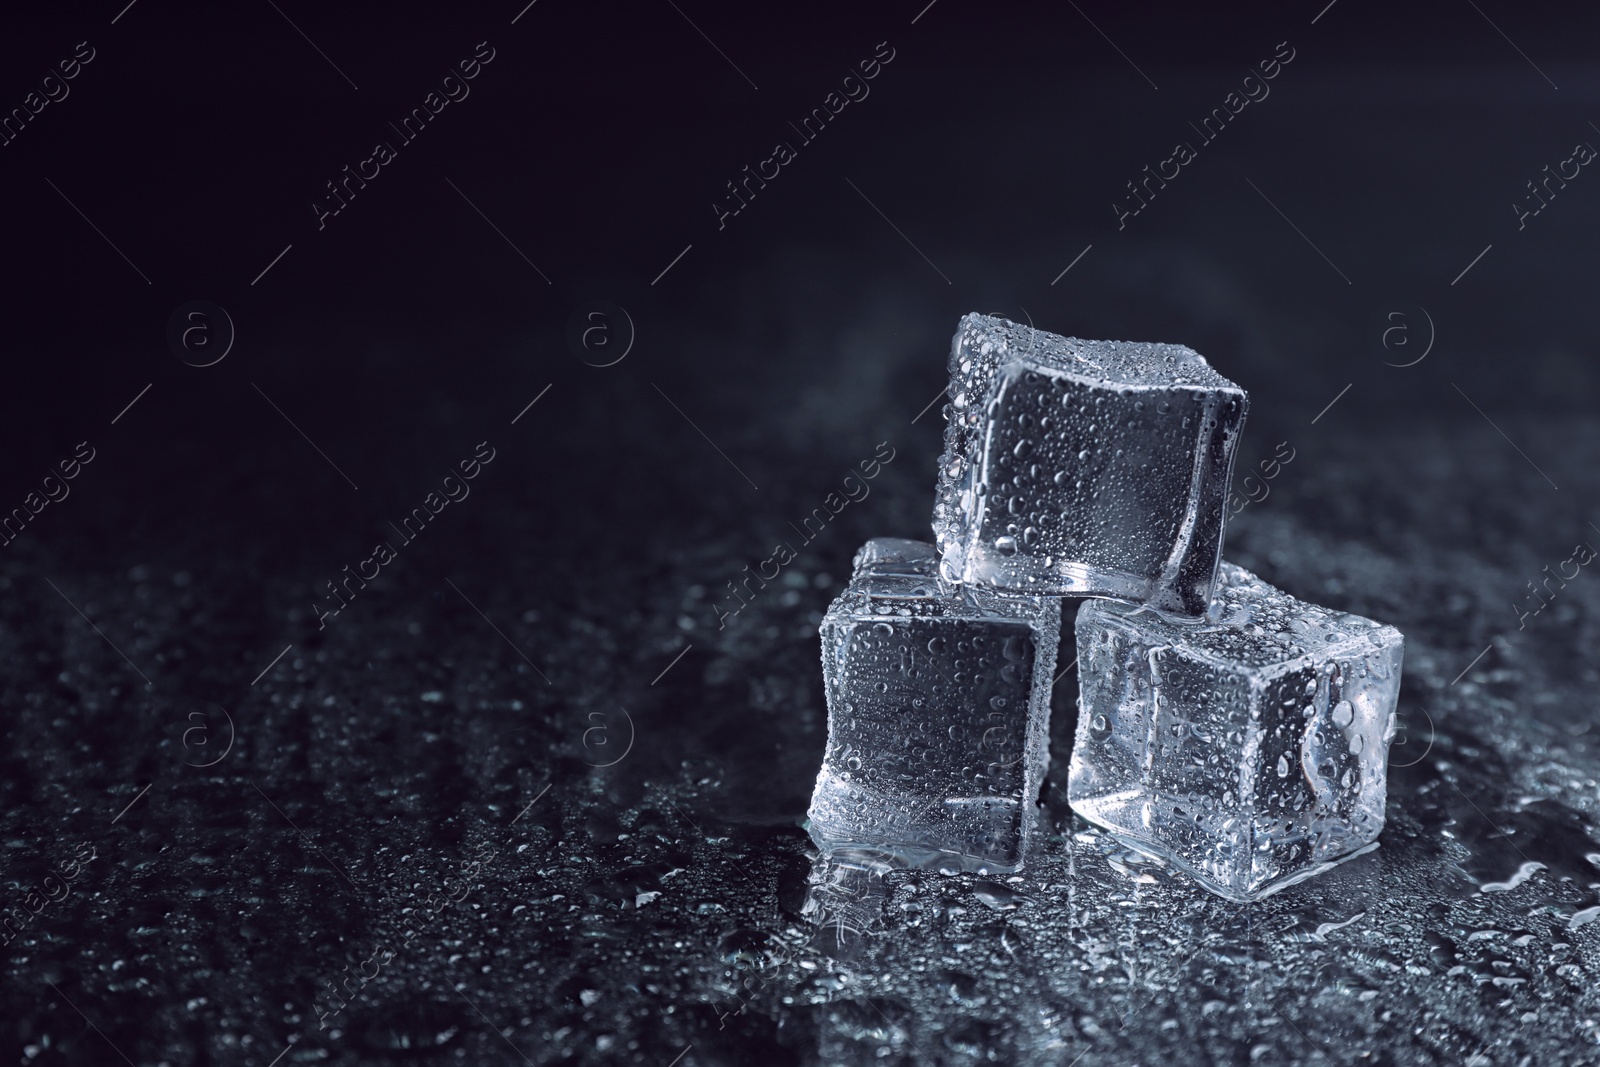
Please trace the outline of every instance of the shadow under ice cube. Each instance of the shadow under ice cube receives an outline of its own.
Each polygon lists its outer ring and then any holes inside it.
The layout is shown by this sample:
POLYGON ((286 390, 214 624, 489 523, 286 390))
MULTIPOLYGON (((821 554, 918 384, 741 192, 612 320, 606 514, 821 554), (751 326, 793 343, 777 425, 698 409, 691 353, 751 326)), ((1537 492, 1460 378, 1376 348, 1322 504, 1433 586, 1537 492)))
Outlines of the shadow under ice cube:
POLYGON ((1134 846, 1179 866, 1216 893, 1238 902, 1257 899, 1320 871, 1375 842, 1384 824, 1387 753, 1394 730, 1404 639, 1392 626, 1296 600, 1241 568, 1223 562, 1213 605, 1204 620, 1183 622, 1108 601, 1086 601, 1076 619, 1081 708, 1069 776, 1068 799, 1076 812, 1134 846))
POLYGON ((857 555, 850 585, 832 604, 820 627, 829 722, 828 745, 808 814, 811 836, 824 851, 863 850, 884 854, 899 865, 1011 871, 1021 866, 1048 755, 1049 703, 1060 623, 1060 601, 1031 597, 1002 597, 984 589, 950 584, 939 577, 934 547, 915 541, 881 538, 869 541, 857 555))
POLYGON ((1226 499, 1237 440, 1248 408, 1245 391, 1216 372, 1197 352, 1180 345, 1077 340, 973 313, 962 318, 953 342, 944 454, 941 459, 933 525, 949 579, 1035 595, 1110 596, 1144 603, 1164 613, 1197 617, 1206 609, 1221 554, 1226 499))

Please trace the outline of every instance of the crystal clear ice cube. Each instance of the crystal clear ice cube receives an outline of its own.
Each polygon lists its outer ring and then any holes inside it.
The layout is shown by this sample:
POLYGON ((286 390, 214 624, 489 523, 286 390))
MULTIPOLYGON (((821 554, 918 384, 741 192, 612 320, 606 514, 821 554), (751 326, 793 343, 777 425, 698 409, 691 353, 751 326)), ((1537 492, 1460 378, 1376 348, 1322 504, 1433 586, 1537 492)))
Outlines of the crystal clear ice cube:
POLYGON ((1205 610, 1221 554, 1226 500, 1236 444, 1248 406, 1245 392, 1213 370, 1199 354, 1181 345, 1077 340, 981 314, 962 318, 952 345, 946 431, 933 523, 947 578, 1033 595, 1111 596, 1141 602, 1168 614, 1197 616, 1205 610))
POLYGON ((935 548, 920 542, 880 537, 868 542, 857 555, 850 585, 832 604, 820 627, 829 725, 827 748, 809 811, 810 834, 823 850, 864 849, 883 853, 902 865, 1012 871, 1021 866, 1048 755, 1049 701, 1060 626, 1060 601, 1034 597, 1004 597, 985 589, 948 583, 939 576, 935 548))
POLYGON ((1403 647, 1400 631, 1371 620, 1296 600, 1239 567, 1223 562, 1212 609, 1198 622, 1175 620, 1110 601, 1086 601, 1076 619, 1081 708, 1069 775, 1068 797, 1075 811, 1135 846, 1173 863, 1223 897, 1252 901, 1323 869, 1374 842, 1384 825, 1387 753, 1394 729, 1403 647))

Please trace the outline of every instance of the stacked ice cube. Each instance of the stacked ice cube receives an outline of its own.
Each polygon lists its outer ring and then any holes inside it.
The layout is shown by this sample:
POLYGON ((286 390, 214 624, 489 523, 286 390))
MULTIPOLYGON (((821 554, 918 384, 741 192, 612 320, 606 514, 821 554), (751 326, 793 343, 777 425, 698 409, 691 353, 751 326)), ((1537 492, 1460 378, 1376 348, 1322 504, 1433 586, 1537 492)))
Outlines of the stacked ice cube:
POLYGON ((1393 627, 1297 600, 1242 569, 1224 562, 1209 616, 1197 621, 1178 621, 1114 601, 1087 601, 1079 612, 1076 629, 1081 693, 1079 721, 1069 774, 1068 797, 1078 814, 1187 871, 1209 889, 1233 900, 1252 900, 1313 874, 1373 843, 1383 826, 1387 759, 1401 668, 1402 638, 1393 627))
POLYGON ((945 449, 940 466, 933 524, 947 577, 1011 592, 1058 596, 1116 596, 1166 612, 1194 615, 1204 612, 1219 559, 1230 470, 1247 405, 1246 393, 1216 372, 1196 351, 1177 345, 1078 341, 986 316, 968 315, 961 321, 952 349, 945 449))
POLYGON ((1068 800, 1079 814, 1141 850, 1162 857, 1230 900, 1254 900, 1372 846, 1383 825, 1387 754, 1399 685, 1402 637, 1393 627, 1299 601, 1221 559, 1229 478, 1247 407, 1247 394, 1182 345, 1076 341, 984 315, 963 317, 952 345, 946 436, 933 519, 936 546, 877 538, 859 552, 849 587, 832 605, 821 626, 830 739, 809 814, 811 834, 824 851, 876 851, 901 864, 1010 871, 1022 866, 1048 755, 1049 706, 1062 601, 1086 596, 1076 620, 1081 710, 1068 779, 1068 800))
POLYGON ((1042 597, 1007 597, 980 586, 953 584, 940 577, 932 544, 878 537, 858 552, 850 585, 832 605, 820 626, 829 717, 828 745, 810 809, 812 837, 827 851, 869 846, 910 865, 1009 871, 1021 865, 1029 821, 1048 757, 1048 707, 1060 627, 1060 602, 1042 597))

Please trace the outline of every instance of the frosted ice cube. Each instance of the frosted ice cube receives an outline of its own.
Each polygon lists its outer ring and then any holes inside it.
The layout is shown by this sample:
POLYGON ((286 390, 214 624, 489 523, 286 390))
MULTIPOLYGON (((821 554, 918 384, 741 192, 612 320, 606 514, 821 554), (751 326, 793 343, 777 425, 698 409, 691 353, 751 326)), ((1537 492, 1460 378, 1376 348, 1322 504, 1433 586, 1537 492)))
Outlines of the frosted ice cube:
POLYGON ((829 725, 828 744, 809 810, 810 833, 822 850, 864 849, 884 853, 901 865, 1011 871, 1021 866, 1048 755, 1049 700, 1060 627, 1060 601, 1034 597, 1004 597, 983 588, 950 584, 939 577, 934 546, 915 541, 881 538, 869 541, 857 555, 850 585, 832 604, 820 627, 829 725))
POLYGON ((1247 410, 1247 394, 1182 345, 1078 340, 971 313, 961 320, 952 345, 946 431, 933 523, 947 578, 1030 594, 1111 596, 1144 603, 1165 613, 1198 617, 1206 609, 1221 552, 1226 500, 1238 436, 1247 410))
POLYGON ((1079 719, 1067 790, 1073 810, 1129 843, 1174 863, 1221 896, 1240 901, 1257 899, 1318 872, 1375 842, 1385 822, 1386 767, 1400 682, 1403 638, 1397 628, 1297 600, 1237 566, 1223 562, 1212 610, 1199 622, 1174 620, 1111 601, 1086 601, 1076 619, 1080 685, 1079 719))

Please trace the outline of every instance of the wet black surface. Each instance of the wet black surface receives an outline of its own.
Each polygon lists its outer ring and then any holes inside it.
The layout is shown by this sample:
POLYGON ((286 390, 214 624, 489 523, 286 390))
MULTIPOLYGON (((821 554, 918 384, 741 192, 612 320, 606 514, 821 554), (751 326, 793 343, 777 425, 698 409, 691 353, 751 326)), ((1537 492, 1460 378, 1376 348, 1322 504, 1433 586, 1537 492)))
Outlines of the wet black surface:
MULTIPOLYGON (((811 12, 803 27, 755 28, 733 10, 689 13, 763 88, 751 91, 671 9, 635 24, 540 3, 513 28, 499 12, 301 26, 364 84, 353 92, 267 7, 246 54, 213 45, 237 32, 146 0, 94 39, 102 54, 5 158, 0 184, 16 204, 52 203, 6 259, 18 380, 1 398, 9 508, 87 440, 94 456, 0 553, 0 1056, 30 1064, 591 1063, 683 1064, 1590 1063, 1600 1045, 1600 755, 1596 749, 1600 586, 1573 547, 1597 543, 1591 244, 1600 205, 1578 178, 1521 231, 1507 205, 1581 137, 1598 91, 1578 15, 1500 26, 1562 86, 1558 94, 1468 6, 1400 24, 1351 0, 1329 10, 1205 19, 1086 9, 1162 88, 1149 87, 1076 13, 987 12, 945 0, 925 13, 811 12), (1229 531, 1226 556, 1289 593, 1398 626, 1408 641, 1386 829, 1377 850, 1249 908, 1226 904, 1075 821, 1061 799, 1075 682, 1059 681, 1043 846, 1018 878, 816 871, 801 820, 825 739, 816 625, 868 536, 928 537, 946 348, 960 313, 998 312, 1067 334, 1189 343, 1253 397, 1237 474, 1260 472, 1229 531), (487 33, 501 50, 467 101, 321 234, 303 204, 380 122, 487 33), (722 232, 705 204, 754 152, 886 36, 898 51, 872 92, 722 232), (1299 51, 1259 102, 1121 232, 1107 204, 1285 36, 1299 51), (214 368, 185 367, 162 343, 172 308, 199 295, 230 309, 240 341, 214 368), (574 311, 600 298, 628 309, 638 344, 613 366, 567 344, 574 311), (894 458, 811 538, 796 528, 882 448, 894 458), (804 907, 810 878, 854 889, 845 925, 819 926, 804 907), (1401 306, 1438 335, 1422 361, 1372 327, 1401 306), (730 590, 786 539, 796 558, 745 603, 730 590), (153 279, 147 287, 42 181, 47 175, 153 279), (327 584, 369 565, 382 541, 396 557, 336 601, 327 584), (449 490, 414 541, 394 527, 449 490), (507 248, 444 180, 451 178, 519 249, 507 248), (443 479, 491 452, 462 494, 443 479)), ((9 47, 28 71, 87 34, 63 14, 9 47)))
MULTIPOLYGON (((1552 519, 1493 487, 1521 476, 1497 434, 1465 424, 1446 436, 1398 434, 1345 444, 1236 520, 1229 555, 1289 589, 1398 624, 1409 635, 1402 719, 1382 848, 1253 907, 1230 906, 1075 823, 1052 788, 1043 813, 1056 832, 1020 880, 894 873, 867 914, 875 930, 834 947, 799 912, 811 859, 800 820, 824 738, 814 623, 844 574, 843 555, 871 531, 907 532, 919 520, 931 442, 885 468, 875 493, 720 634, 704 603, 758 523, 727 510, 729 532, 662 559, 615 559, 605 573, 555 575, 508 542, 491 465, 479 482, 486 519, 445 561, 402 569, 318 637, 307 619, 281 629, 290 651, 253 686, 245 649, 214 606, 253 595, 228 566, 179 568, 173 559, 89 572, 43 558, 6 568, 7 741, 4 845, 10 913, 25 917, 27 892, 68 893, 25 919, 8 949, 6 1040, 33 1062, 106 1062, 108 1039, 137 1062, 267 1062, 295 1041, 284 1062, 517 1061, 658 1062, 691 1045, 694 1062, 878 1062, 1052 1062, 1090 1050, 1111 1060, 1306 1062, 1318 1046, 1339 1062, 1462 1062, 1485 1046, 1487 1062, 1583 1062, 1592 1050, 1599 867, 1591 669, 1582 657, 1598 600, 1581 577, 1523 631, 1500 602, 1532 560, 1475 558, 1466 547, 1420 537, 1358 543, 1339 528, 1374 510, 1407 530, 1477 514, 1532 542, 1552 519), (1345 494, 1368 448, 1387 458, 1411 491, 1345 494), (44 580, 53 580, 155 684, 150 687, 44 580), (210 679, 210 701, 162 692, 184 673, 210 679), (1448 455, 1472 457, 1448 479, 1426 477, 1448 455)), ((1070 739, 1070 691, 1058 701, 1056 767, 1070 739)), ((803 493, 766 488, 781 515, 803 510, 803 493)), ((1545 431, 1582 442, 1593 432, 1570 424, 1545 431)))

